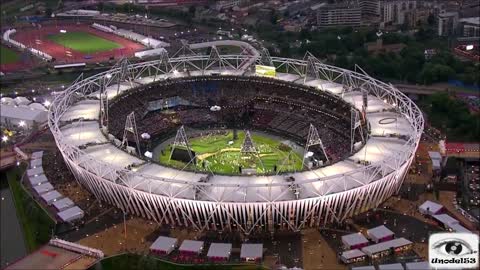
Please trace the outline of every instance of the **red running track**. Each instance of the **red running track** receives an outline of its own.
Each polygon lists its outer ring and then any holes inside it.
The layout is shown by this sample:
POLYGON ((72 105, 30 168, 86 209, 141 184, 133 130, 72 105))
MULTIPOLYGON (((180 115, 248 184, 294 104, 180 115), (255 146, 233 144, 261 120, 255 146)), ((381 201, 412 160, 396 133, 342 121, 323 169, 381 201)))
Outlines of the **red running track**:
POLYGON ((97 30, 87 25, 60 25, 56 26, 44 26, 40 28, 30 28, 18 30, 16 34, 11 38, 29 47, 32 47, 40 51, 47 53, 57 60, 54 62, 60 64, 66 63, 85 62, 101 62, 109 60, 112 57, 116 58, 127 57, 132 57, 134 53, 146 49, 143 45, 116 35, 97 30), (112 41, 121 45, 121 48, 117 48, 109 51, 85 54, 63 46, 47 39, 48 35, 54 34, 58 34, 61 29, 65 30, 68 32, 87 32, 102 38, 112 41))

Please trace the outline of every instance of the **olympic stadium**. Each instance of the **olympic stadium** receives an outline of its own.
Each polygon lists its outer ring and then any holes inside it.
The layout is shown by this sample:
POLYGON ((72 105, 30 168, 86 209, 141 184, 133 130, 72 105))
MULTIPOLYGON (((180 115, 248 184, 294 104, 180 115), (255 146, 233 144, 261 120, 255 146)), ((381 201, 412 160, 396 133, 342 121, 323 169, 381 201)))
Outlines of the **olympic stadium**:
MULTIPOLYGON (((98 198, 125 211, 162 224, 192 227, 199 230, 235 230, 248 234, 257 230, 287 229, 297 231, 305 227, 323 226, 328 223, 341 222, 352 216, 377 206, 399 190, 417 149, 423 129, 424 120, 418 107, 396 88, 371 77, 358 67, 355 72, 324 64, 308 52, 303 60, 272 57, 265 49, 258 51, 244 42, 222 41, 186 46, 182 51, 170 57, 164 52, 157 60, 132 64, 123 59, 110 70, 88 78, 81 77, 53 100, 49 113, 49 126, 66 163, 78 181, 98 198), (203 154, 189 144, 198 137, 222 134, 227 135, 225 149, 230 141, 237 147, 235 161, 244 157, 259 161, 250 163, 234 162, 230 171, 217 170, 202 160, 203 154), (259 136, 273 138, 290 147, 277 152, 279 158, 269 163, 263 158, 270 153, 263 152, 259 136), (215 46, 230 43, 242 47, 242 53, 221 55, 215 46), (300 159, 300 167, 283 166, 290 154, 300 159), (159 161, 162 154, 171 159, 183 160, 180 167, 159 161), (192 51, 202 46, 209 48, 209 53, 203 54, 192 51), (233 134, 238 131, 240 135, 236 142, 233 134)), ((274 143, 267 147, 282 148, 274 143)))

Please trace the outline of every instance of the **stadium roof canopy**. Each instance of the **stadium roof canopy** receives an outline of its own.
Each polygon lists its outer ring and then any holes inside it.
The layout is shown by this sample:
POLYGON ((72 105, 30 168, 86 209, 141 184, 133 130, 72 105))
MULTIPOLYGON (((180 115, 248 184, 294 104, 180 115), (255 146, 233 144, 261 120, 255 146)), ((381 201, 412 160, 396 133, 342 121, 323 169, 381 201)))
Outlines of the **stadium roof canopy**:
POLYGON ((12 106, 13 105, 2 104, 1 109, 0 114, 3 118, 7 118, 18 119, 28 121, 34 121, 38 123, 43 123, 47 121, 47 112, 43 110, 37 110, 26 107, 12 106))

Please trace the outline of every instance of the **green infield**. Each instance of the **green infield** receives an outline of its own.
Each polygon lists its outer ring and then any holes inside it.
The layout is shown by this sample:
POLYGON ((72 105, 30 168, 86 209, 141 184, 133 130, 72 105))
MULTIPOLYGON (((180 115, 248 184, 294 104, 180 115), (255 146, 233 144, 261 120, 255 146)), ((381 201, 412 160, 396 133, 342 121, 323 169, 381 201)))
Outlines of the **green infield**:
POLYGON ((196 164, 191 163, 189 164, 180 161, 169 159, 172 152, 172 144, 165 147, 158 157, 159 163, 179 168, 187 168, 191 170, 210 171, 214 173, 229 174, 239 174, 241 169, 254 169, 257 174, 275 173, 275 169, 279 172, 290 172, 302 169, 302 164, 301 155, 292 150, 291 147, 273 138, 257 133, 253 133, 251 137, 258 153, 248 155, 239 153, 245 137, 245 132, 241 131, 237 133, 237 139, 233 140, 233 132, 229 131, 221 134, 207 135, 188 139, 189 143, 196 156, 196 164))
POLYGON ((0 48, 0 64, 8 64, 17 62, 20 58, 20 55, 15 51, 5 46, 1 45, 0 48))
POLYGON ((93 53, 107 51, 118 48, 123 47, 119 44, 94 35, 86 32, 68 32, 66 33, 61 33, 53 35, 49 35, 48 39, 56 43, 66 47, 82 53, 93 53))

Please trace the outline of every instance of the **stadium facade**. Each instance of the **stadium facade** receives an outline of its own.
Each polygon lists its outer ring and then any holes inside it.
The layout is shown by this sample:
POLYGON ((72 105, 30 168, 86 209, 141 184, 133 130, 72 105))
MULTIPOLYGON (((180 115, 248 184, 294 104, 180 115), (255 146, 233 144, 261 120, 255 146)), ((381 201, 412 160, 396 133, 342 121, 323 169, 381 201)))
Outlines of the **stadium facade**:
POLYGON ((377 206, 398 191, 413 160, 422 134, 424 121, 421 112, 415 104, 391 84, 384 83, 369 76, 359 68, 356 72, 324 64, 308 53, 303 60, 272 57, 264 50, 260 53, 245 53, 230 55, 220 55, 213 52, 209 55, 183 55, 170 58, 165 54, 157 60, 133 64, 122 61, 110 70, 88 78, 79 78, 53 101, 49 113, 49 125, 61 153, 77 180, 98 198, 125 211, 162 224, 192 227, 199 230, 237 230, 247 234, 257 230, 271 230, 282 228, 296 231, 309 226, 323 226, 328 223, 341 222, 352 216, 377 206), (108 102, 119 94, 135 90, 137 86, 171 78, 226 74, 256 78, 255 65, 275 66, 275 79, 301 84, 336 95, 359 110, 364 112, 370 127, 369 136, 365 143, 347 159, 328 166, 290 174, 240 176, 210 175, 168 168, 121 149, 119 140, 107 135, 108 102))

